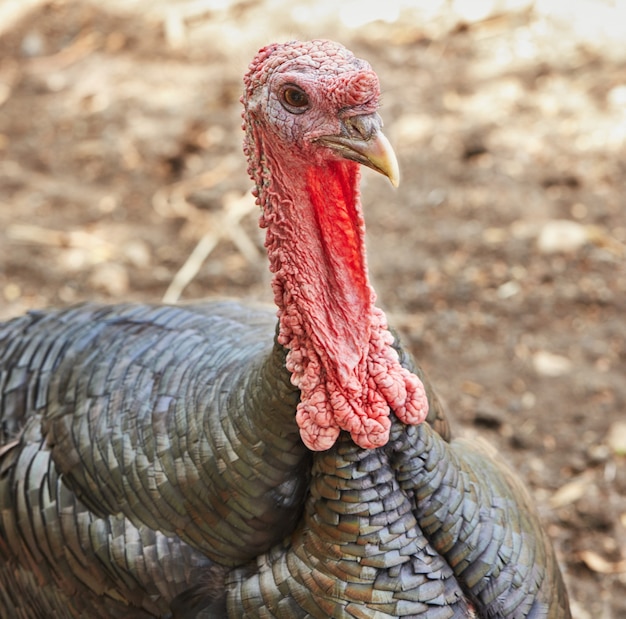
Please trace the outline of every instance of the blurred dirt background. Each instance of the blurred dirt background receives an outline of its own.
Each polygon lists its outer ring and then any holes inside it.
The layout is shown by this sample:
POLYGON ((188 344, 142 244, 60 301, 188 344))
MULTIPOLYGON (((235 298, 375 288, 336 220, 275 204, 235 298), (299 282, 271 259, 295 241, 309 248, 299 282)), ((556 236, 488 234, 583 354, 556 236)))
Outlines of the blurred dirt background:
POLYGON ((363 2, 260 0, 57 0, 5 0, 0 2, 0 318, 7 319, 33 308, 95 300, 157 300, 227 295, 271 301, 263 246, 241 151, 240 104, 241 76, 258 47, 274 40, 320 37, 337 39, 373 65, 384 89, 382 114, 404 174, 399 191, 366 170, 363 185, 370 268, 380 300, 447 402, 459 432, 478 433, 497 445, 525 479, 559 551, 576 619, 626 618, 626 4, 623 0, 568 3, 545 1, 385 0, 376 9, 363 2))

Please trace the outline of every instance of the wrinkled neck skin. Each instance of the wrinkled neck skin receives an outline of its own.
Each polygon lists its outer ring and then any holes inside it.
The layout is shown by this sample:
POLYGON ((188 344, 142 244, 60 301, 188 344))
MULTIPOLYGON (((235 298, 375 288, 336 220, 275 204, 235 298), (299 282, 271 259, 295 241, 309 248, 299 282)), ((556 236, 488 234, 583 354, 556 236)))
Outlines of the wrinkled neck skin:
POLYGON ((282 157, 273 150, 271 144, 256 136, 258 163, 251 165, 251 173, 256 173, 258 202, 262 207, 261 226, 267 229, 265 243, 273 276, 272 284, 279 317, 279 342, 288 349, 286 364, 293 384, 302 391, 296 417, 304 443, 312 450, 325 450, 333 445, 342 429, 348 431, 357 444, 365 448, 379 447, 387 443, 390 428, 389 413, 390 406, 404 423, 421 423, 428 412, 427 400, 420 380, 400 366, 383 312, 375 306, 375 294, 368 280, 364 240, 365 231, 358 190, 359 164, 342 159, 316 161, 282 157))

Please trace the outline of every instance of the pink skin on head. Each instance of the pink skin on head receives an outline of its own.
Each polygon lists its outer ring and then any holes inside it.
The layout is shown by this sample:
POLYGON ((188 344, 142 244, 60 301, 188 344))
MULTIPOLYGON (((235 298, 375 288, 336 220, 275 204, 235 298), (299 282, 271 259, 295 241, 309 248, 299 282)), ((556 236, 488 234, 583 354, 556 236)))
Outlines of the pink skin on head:
POLYGON ((279 342, 288 349, 287 367, 302 396, 295 416, 304 442, 313 451, 331 448, 341 429, 349 431, 355 443, 365 448, 381 447, 389 440, 389 408, 406 424, 422 423, 429 409, 422 382, 400 365, 383 312, 374 305, 375 294, 368 280, 364 240, 365 231, 359 195, 359 164, 345 159, 315 139, 341 133, 343 121, 352 116, 374 113, 379 102, 379 82, 369 66, 338 44, 324 41, 268 46, 259 52, 245 78, 244 111, 245 146, 251 178, 257 183, 257 200, 263 209, 260 226, 267 228, 266 241, 279 320, 279 342), (310 104, 303 112, 286 109, 280 99, 285 89, 295 85, 306 92, 310 104))

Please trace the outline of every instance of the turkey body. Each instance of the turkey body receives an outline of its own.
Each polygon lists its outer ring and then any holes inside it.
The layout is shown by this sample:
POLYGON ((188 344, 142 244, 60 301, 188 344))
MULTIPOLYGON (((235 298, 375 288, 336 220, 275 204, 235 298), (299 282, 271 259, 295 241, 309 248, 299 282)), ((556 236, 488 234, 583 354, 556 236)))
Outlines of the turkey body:
POLYGON ((3 449, 0 458, 0 617, 121 617, 166 616, 172 599, 191 585, 211 579, 220 581, 221 566, 240 564, 270 547, 296 525, 308 480, 309 455, 299 439, 293 413, 299 396, 284 368, 284 350, 274 345, 275 319, 272 313, 229 302, 186 307, 150 306, 88 306, 28 315, 0 326, 0 405, 3 449))
MULTIPOLYGON (((435 395, 428 389, 431 406, 428 423, 408 427, 394 419, 389 445, 375 450, 360 449, 345 433, 331 450, 315 456, 305 513, 295 529, 309 480, 309 458, 297 436, 293 415, 298 394, 284 369, 284 351, 273 343, 274 313, 230 303, 209 303, 195 306, 88 306, 31 315, 8 322, 0 329, 3 445, 0 461, 0 557, 0 614, 4 617, 165 617, 175 598, 183 598, 178 617, 470 617, 475 607, 482 617, 567 617, 563 584, 549 543, 519 482, 489 454, 463 441, 448 442, 448 427, 435 395), (271 408, 273 422, 245 429, 238 424, 256 418, 254 409, 235 416, 230 385, 240 382, 239 400, 247 388, 255 391, 259 405, 271 408), (280 436, 262 435, 280 427, 280 436)), ((402 350, 402 363, 422 376, 402 350)))
POLYGON ((359 165, 368 165, 398 183, 398 165, 377 113, 380 90, 375 72, 343 47, 327 40, 269 45, 258 52, 244 79, 244 146, 266 236, 276 311, 220 301, 179 307, 152 305, 85 306, 30 314, 0 326, 0 616, 11 618, 171 617, 175 619, 216 618, 393 618, 568 619, 568 597, 551 544, 520 481, 485 447, 450 439, 448 424, 433 390, 388 327, 368 279, 362 211, 359 199, 359 165))

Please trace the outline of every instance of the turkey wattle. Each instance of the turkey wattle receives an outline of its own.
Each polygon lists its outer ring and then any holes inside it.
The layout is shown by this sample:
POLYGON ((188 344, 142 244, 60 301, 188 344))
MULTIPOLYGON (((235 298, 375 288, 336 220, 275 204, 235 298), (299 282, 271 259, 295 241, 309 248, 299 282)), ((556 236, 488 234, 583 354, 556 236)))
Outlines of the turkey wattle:
POLYGON ((0 326, 0 615, 19 618, 134 617, 569 617, 566 594, 552 548, 518 480, 488 452, 449 438, 446 421, 431 389, 390 332, 368 280, 358 182, 361 163, 399 180, 394 152, 381 131, 378 78, 368 65, 334 42, 314 41, 271 45, 259 51, 245 77, 244 106, 245 150, 261 211, 279 323, 272 311, 226 301, 177 307, 152 305, 86 306, 32 313, 0 326))

